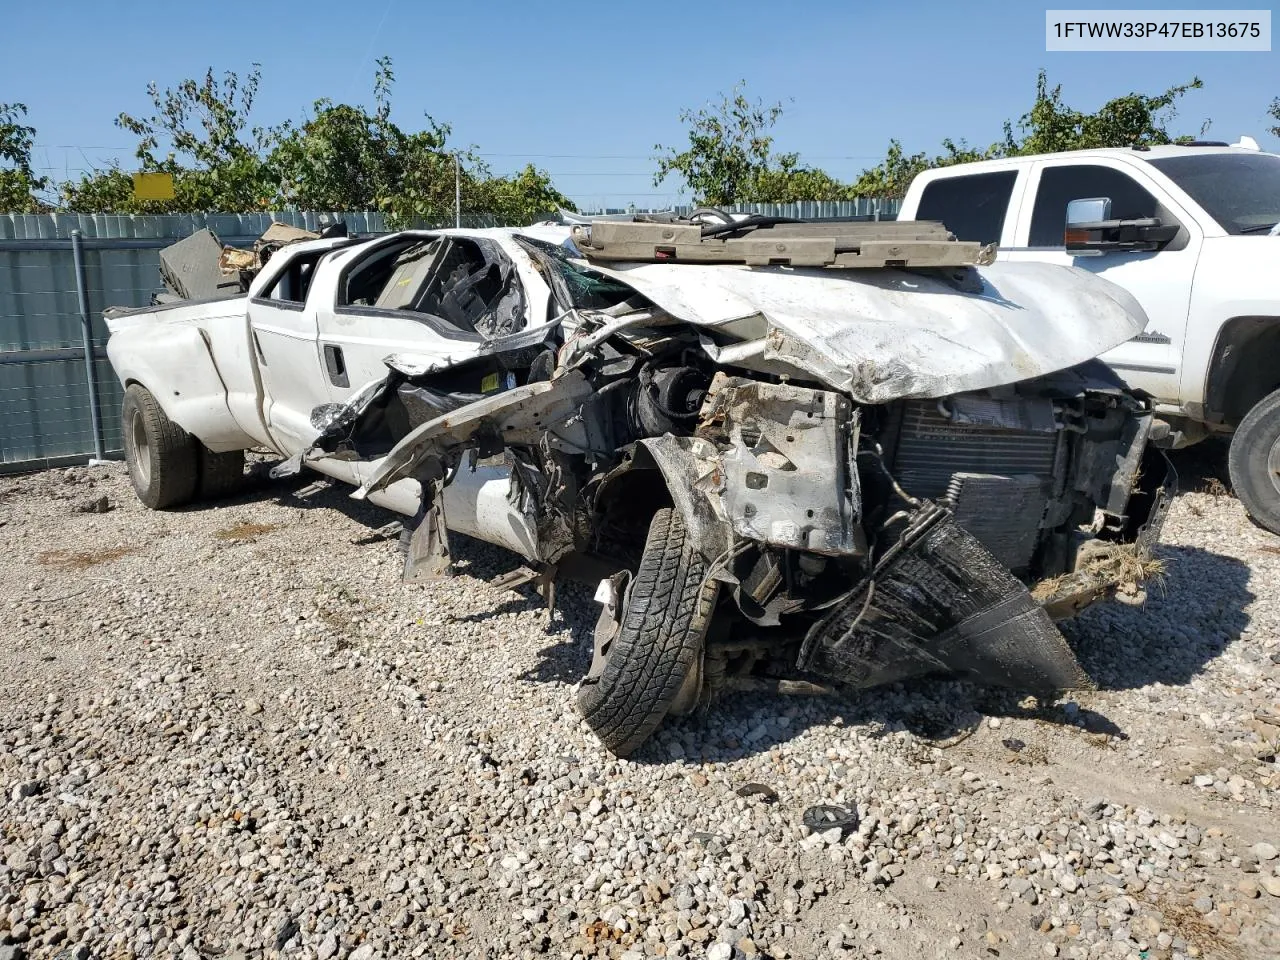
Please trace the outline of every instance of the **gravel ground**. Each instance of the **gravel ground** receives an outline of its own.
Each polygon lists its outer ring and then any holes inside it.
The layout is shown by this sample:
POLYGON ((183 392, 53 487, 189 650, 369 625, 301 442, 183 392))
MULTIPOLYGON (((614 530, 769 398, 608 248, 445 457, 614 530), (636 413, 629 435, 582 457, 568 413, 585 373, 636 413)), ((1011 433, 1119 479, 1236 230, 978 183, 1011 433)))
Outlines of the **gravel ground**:
POLYGON ((464 541, 458 577, 422 587, 400 585, 397 544, 370 535, 390 518, 334 489, 299 499, 306 477, 214 508, 161 514, 138 505, 119 464, 0 479, 0 597, 8 624, 0 650, 0 859, 0 957, 526 957, 880 957, 1260 958, 1280 956, 1280 770, 1277 766, 1280 542, 1249 524, 1236 500, 1208 490, 1180 495, 1166 530, 1167 580, 1142 609, 1112 604, 1089 611, 1069 631, 1100 691, 1047 705, 950 681, 928 681, 853 696, 795 700, 745 695, 667 727, 628 762, 608 757, 572 711, 573 685, 586 668, 595 610, 587 590, 566 588, 554 623, 533 593, 497 593, 485 580, 516 565, 510 554, 464 541), (807 806, 853 804, 862 819, 854 832, 811 833, 800 822, 807 806))

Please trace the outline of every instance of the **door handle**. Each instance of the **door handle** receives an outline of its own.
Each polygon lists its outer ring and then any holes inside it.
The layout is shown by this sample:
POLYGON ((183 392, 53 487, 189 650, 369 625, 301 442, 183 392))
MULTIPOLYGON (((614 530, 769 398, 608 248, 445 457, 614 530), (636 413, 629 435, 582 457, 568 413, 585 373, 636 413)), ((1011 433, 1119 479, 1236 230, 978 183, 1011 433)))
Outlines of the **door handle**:
POLYGON ((332 344, 325 344, 323 348, 326 368, 330 380, 333 385, 344 388, 350 386, 342 348, 332 344))

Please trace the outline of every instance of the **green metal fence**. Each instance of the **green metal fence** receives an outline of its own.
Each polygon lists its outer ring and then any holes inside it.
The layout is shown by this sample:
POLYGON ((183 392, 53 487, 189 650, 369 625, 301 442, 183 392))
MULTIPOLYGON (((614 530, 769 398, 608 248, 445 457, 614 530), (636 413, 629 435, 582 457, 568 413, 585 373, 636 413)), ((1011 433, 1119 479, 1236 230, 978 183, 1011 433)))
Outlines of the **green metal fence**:
MULTIPOLYGON (((227 244, 248 245, 274 220, 314 229, 325 219, 346 221, 352 232, 379 233, 388 229, 380 213, 325 214, 288 212, 240 215, 119 216, 115 215, 0 215, 0 472, 38 468, 68 462, 81 462, 95 454, 94 425, 88 383, 73 236, 78 230, 82 249, 84 288, 95 365, 101 440, 106 455, 119 454, 121 442, 119 422, 121 391, 105 357, 107 330, 100 314, 106 306, 145 306, 160 287, 159 250, 207 226, 227 244)), ((493 225, 484 218, 465 218, 479 220, 474 225, 493 225)))

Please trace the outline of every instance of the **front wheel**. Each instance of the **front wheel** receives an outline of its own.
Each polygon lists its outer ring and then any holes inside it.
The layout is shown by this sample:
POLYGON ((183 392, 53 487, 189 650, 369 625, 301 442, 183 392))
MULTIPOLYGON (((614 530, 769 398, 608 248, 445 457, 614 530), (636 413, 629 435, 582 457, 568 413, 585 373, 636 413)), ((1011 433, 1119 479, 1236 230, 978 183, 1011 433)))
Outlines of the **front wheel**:
POLYGON ((125 392, 122 411, 123 446, 130 479, 140 501, 149 508, 159 510, 186 504, 194 498, 199 480, 199 444, 196 439, 167 417, 150 391, 138 384, 131 384, 125 392))
POLYGON ((703 559, 693 547, 681 515, 666 507, 653 516, 641 560, 629 590, 617 631, 604 650, 599 676, 587 676, 576 695, 579 712, 607 748, 617 756, 626 756, 640 746, 659 726, 697 666, 703 639, 698 602, 705 570, 703 559))
POLYGON ((1234 491, 1253 520, 1268 531, 1280 535, 1280 389, 1260 400, 1240 423, 1232 438, 1228 460, 1230 477, 1234 491))

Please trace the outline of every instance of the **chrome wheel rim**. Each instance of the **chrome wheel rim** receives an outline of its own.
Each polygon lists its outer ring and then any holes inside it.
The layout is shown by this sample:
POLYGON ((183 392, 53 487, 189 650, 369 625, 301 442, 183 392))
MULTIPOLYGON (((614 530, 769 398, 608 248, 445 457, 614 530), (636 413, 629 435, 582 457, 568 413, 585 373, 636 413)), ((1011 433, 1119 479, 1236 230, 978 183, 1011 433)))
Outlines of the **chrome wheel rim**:
POLYGON ((126 440, 131 469, 140 486, 145 487, 149 485, 150 473, 149 445, 141 411, 135 409, 129 419, 126 440))

